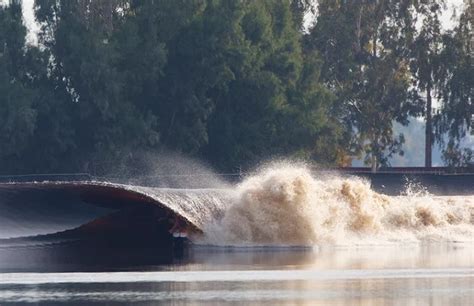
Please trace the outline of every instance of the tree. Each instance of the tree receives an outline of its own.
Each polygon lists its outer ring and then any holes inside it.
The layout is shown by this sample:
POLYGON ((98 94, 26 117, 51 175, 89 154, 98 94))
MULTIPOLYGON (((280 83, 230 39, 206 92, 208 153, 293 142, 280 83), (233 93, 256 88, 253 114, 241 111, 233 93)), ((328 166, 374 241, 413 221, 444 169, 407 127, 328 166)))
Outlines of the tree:
MULTIPOLYGON (((462 151, 460 144, 463 138, 472 126, 473 121, 474 107, 472 100, 474 93, 474 66, 472 60, 474 38, 473 33, 474 4, 471 2, 466 3, 463 11, 460 16, 458 25, 452 31, 448 32, 443 35, 443 48, 439 57, 444 66, 442 73, 439 78, 440 98, 441 106, 436 117, 436 133, 437 139, 440 143, 444 143, 446 133, 449 140, 445 152, 445 156, 453 156, 452 151, 462 151)), ((465 156, 472 156, 472 151, 472 149, 467 148, 471 153, 466 152, 465 156)), ((446 163, 450 164, 449 159, 445 159, 446 163)))
MULTIPOLYGON (((67 1, 43 1, 37 2, 38 19, 43 23, 43 33, 41 41, 51 54, 52 62, 50 66, 50 81, 60 93, 54 97, 62 99, 61 104, 66 106, 73 132, 75 146, 74 159, 68 162, 75 164, 76 169, 93 172, 105 170, 96 168, 98 164, 101 168, 110 168, 111 164, 128 157, 131 151, 138 147, 155 146, 158 142, 157 117, 142 104, 146 103, 131 94, 141 94, 129 89, 126 85, 133 73, 124 63, 123 56, 131 51, 121 44, 130 43, 117 34, 123 15, 119 15, 119 9, 124 3, 120 1, 107 1, 99 2, 83 0, 67 1), (103 167, 104 162, 110 164, 103 167)), ((150 63, 151 67, 158 71, 163 64, 163 55, 150 63)), ((145 49, 159 55, 160 50, 156 50, 145 49)), ((140 46, 133 46, 137 51, 140 46)))
POLYGON ((432 161, 433 132, 432 111, 432 99, 438 87, 440 75, 443 69, 440 55, 442 48, 441 24, 439 18, 441 12, 443 0, 434 0, 419 4, 417 12, 422 19, 422 24, 421 28, 417 34, 411 47, 412 57, 410 64, 411 69, 415 82, 418 91, 424 92, 426 96, 426 102, 424 111, 426 127, 425 130, 425 167, 432 167, 432 161))
POLYGON ((403 154, 402 145, 404 141, 403 135, 393 135, 392 128, 393 120, 408 125, 408 116, 419 112, 419 100, 414 92, 410 90, 410 77, 408 63, 408 49, 410 38, 413 34, 413 17, 411 11, 411 1, 323 1, 319 1, 319 15, 315 26, 307 37, 308 48, 314 48, 322 55, 324 63, 322 73, 326 86, 337 96, 338 115, 341 121, 345 122, 350 139, 348 149, 355 154, 365 153, 365 162, 372 165, 374 170, 381 165, 387 165, 389 157, 393 154, 403 154))
MULTIPOLYGON (((332 101, 330 93, 321 85, 319 77, 319 62, 315 54, 306 58, 301 46, 302 35, 299 24, 295 24, 295 20, 290 1, 249 1, 240 4, 239 9, 232 9, 223 15, 223 20, 231 29, 219 34, 214 40, 220 42, 218 55, 213 57, 222 58, 221 81, 209 91, 211 99, 216 102, 216 108, 209 121, 209 144, 205 151, 215 163, 224 168, 232 168, 250 165, 262 159, 277 155, 298 154, 314 158, 320 162, 334 161, 335 150, 324 156, 317 151, 317 145, 325 133, 335 130, 337 123, 328 120, 329 106, 332 101)), ((228 5, 226 1, 222 1, 222 5, 228 5)), ((204 22, 213 19, 209 17, 204 22)))
MULTIPOLYGON (((264 158, 280 155, 295 155, 314 159, 322 163, 333 163, 340 158, 343 129, 335 116, 334 95, 321 83, 322 62, 316 50, 302 47, 302 24, 304 12, 312 8, 311 1, 268 0, 262 1, 201 0, 153 1, 124 0, 36 0, 35 14, 42 27, 39 39, 42 48, 27 48, 34 58, 28 60, 29 71, 24 75, 33 76, 34 84, 24 83, 27 88, 35 91, 31 106, 35 116, 35 127, 29 130, 17 157, 29 171, 85 171, 101 175, 111 168, 125 168, 128 163, 138 164, 135 152, 158 151, 166 148, 200 157, 223 169, 233 169, 238 166, 249 166, 264 158)), ((14 119, 15 124, 21 124, 21 120, 14 119)))
POLYGON ((13 170, 12 163, 20 156, 27 146, 36 128, 37 113, 33 106, 34 102, 35 92, 34 87, 30 85, 33 81, 27 66, 29 54, 24 50, 26 31, 22 21, 21 4, 17 2, 13 2, 8 6, 0 6, 0 119, 0 166, 2 171, 13 170))
POLYGON ((449 167, 460 167, 467 166, 469 162, 471 162, 474 155, 473 149, 469 148, 461 148, 459 143, 454 141, 455 140, 450 140, 445 148, 442 153, 442 159, 445 164, 449 167))

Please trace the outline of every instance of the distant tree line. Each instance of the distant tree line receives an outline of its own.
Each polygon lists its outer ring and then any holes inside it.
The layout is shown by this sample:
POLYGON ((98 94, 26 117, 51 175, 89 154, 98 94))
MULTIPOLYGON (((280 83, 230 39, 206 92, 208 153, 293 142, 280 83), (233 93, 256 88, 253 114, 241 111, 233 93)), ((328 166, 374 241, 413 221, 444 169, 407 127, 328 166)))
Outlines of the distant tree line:
POLYGON ((460 148, 460 140, 467 134, 471 124, 473 87, 472 38, 473 5, 469 3, 459 15, 459 21, 452 31, 442 31, 439 16, 445 4, 442 0, 366 0, 362 1, 321 0, 316 4, 309 0, 142 0, 35 0, 35 16, 41 27, 37 45, 25 44, 27 32, 22 20, 21 3, 17 0, 0 8, 0 173, 85 172, 101 174, 116 168, 139 165, 140 152, 159 152, 170 150, 203 159, 219 169, 233 171, 273 156, 293 156, 310 159, 324 165, 348 165, 352 156, 365 156, 367 164, 377 167, 387 165, 391 154, 403 154, 404 135, 394 135, 392 126, 395 121, 406 125, 413 116, 424 116, 427 123, 427 167, 431 164, 431 148, 435 140, 445 144, 446 163, 461 164, 472 152, 460 148), (305 28, 305 17, 308 12, 316 13, 313 27, 305 28), (438 99, 441 108, 434 114, 432 110, 432 99, 438 99))

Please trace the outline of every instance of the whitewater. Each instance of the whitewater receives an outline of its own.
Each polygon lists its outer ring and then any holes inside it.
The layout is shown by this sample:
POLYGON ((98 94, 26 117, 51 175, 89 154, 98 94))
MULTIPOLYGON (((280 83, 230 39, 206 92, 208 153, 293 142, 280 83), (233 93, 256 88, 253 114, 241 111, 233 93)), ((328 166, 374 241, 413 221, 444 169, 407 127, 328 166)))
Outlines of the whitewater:
POLYGON ((258 170, 236 186, 225 191, 226 201, 219 200, 216 205, 220 207, 220 218, 213 219, 203 226, 204 235, 193 238, 196 244, 227 246, 297 246, 338 245, 343 246, 399 244, 415 244, 427 242, 474 242, 474 196, 433 196, 421 188, 414 189, 409 186, 403 194, 398 196, 389 196, 378 193, 371 189, 369 181, 356 177, 344 177, 336 175, 317 176, 304 164, 296 164, 282 162, 269 165, 258 170))
POLYGON ((111 211, 93 210, 85 214, 83 209, 89 209, 103 202, 114 204, 113 209, 130 210, 151 205, 159 211, 168 211, 163 216, 175 216, 188 222, 187 237, 194 245, 238 247, 314 247, 327 245, 334 246, 368 246, 402 244, 407 245, 436 242, 459 242, 470 244, 474 242, 474 195, 460 196, 434 196, 419 186, 408 185, 405 191, 396 197, 378 193, 372 189, 368 180, 354 176, 347 176, 313 171, 310 164, 284 161, 270 163, 249 174, 238 184, 220 183, 214 188, 199 189, 179 188, 158 188, 96 181, 76 182, 43 182, 3 184, 0 189, 4 198, 0 211, 0 237, 7 238, 48 234, 95 223, 90 221, 103 216, 111 211), (47 195, 54 196, 70 195, 53 203, 45 199, 47 195), (77 202, 79 193, 85 202, 77 202), (41 191, 41 196, 34 195, 41 191))

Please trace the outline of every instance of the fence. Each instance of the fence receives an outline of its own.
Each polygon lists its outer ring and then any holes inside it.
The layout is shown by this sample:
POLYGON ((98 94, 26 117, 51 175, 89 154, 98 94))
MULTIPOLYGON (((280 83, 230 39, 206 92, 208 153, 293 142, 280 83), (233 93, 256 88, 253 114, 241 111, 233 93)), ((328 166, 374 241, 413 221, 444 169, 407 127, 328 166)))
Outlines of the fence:
MULTIPOLYGON (((206 181, 210 183, 212 180, 217 181, 220 179, 232 182, 242 180, 245 174, 244 172, 237 173, 200 173, 178 174, 163 174, 148 176, 129 177, 123 176, 97 176, 86 173, 61 173, 39 174, 0 175, 0 183, 25 182, 65 181, 67 182, 80 181, 103 181, 119 183, 154 185, 160 182, 193 182, 206 181)), ((455 168, 445 167, 434 167, 430 168, 420 167, 390 167, 378 169, 376 174, 403 174, 418 175, 422 174, 441 175, 453 175, 474 174, 474 169, 471 167, 455 168)), ((372 173, 371 168, 367 167, 352 167, 316 168, 311 169, 315 172, 336 172, 350 174, 368 174, 372 173)))

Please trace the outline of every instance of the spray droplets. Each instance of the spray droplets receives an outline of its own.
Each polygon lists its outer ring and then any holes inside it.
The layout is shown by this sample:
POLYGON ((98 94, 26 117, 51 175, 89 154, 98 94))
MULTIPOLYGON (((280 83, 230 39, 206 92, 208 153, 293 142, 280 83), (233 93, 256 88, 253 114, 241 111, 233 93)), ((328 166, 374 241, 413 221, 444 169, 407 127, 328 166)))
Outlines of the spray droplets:
POLYGON ((410 185, 405 195, 393 197, 382 195, 373 191, 367 181, 357 178, 325 177, 314 177, 308 167, 286 163, 278 163, 265 168, 248 178, 238 185, 222 218, 208 225, 205 229, 205 237, 202 243, 241 246, 313 246, 319 244, 355 245, 362 244, 413 243, 429 240, 444 241, 472 241, 474 236, 474 227, 472 215, 474 215, 474 197, 434 197, 416 186, 410 185))

